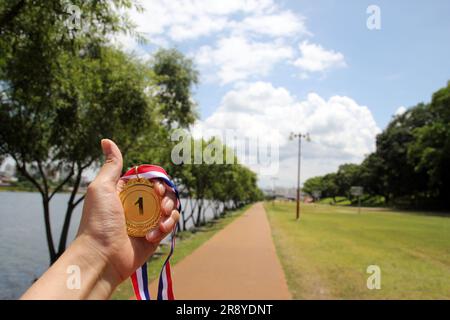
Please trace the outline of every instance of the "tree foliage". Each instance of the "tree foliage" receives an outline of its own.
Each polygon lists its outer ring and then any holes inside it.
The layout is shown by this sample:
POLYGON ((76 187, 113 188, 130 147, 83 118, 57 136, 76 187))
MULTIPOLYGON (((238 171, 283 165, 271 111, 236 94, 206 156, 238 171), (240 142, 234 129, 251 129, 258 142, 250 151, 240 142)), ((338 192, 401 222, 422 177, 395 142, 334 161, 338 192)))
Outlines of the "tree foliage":
POLYGON ((195 103, 192 98, 192 87, 198 83, 198 71, 194 68, 192 60, 187 58, 176 49, 159 49, 154 55, 151 62, 151 66, 156 76, 157 82, 159 89, 157 96, 158 101, 161 107, 161 111, 164 117, 166 125, 170 128, 174 126, 184 128, 188 126, 194 122, 197 116, 195 110, 195 103))
POLYGON ((151 85, 150 71, 126 55, 107 45, 106 33, 126 29, 128 24, 120 18, 113 6, 126 7, 130 5, 130 1, 75 1, 83 13, 79 18, 79 25, 84 27, 78 34, 68 36, 69 29, 64 16, 66 3, 62 1, 43 1, 38 3, 30 1, 15 1, 0 4, 0 60, 0 120, 2 124, 0 135, 0 153, 13 158, 21 175, 30 180, 42 196, 47 242, 52 263, 65 250, 67 235, 73 210, 83 197, 76 197, 84 170, 100 160, 99 140, 104 137, 115 139, 125 150, 134 137, 151 128, 154 122, 152 102, 145 93, 145 88, 151 85), (71 181, 73 187, 68 202, 62 232, 56 247, 51 230, 50 202, 54 195, 71 181))
POLYGON ((352 164, 341 165, 334 176, 335 190, 331 192, 324 182, 329 175, 322 177, 314 177, 305 182, 305 191, 312 192, 312 188, 318 188, 328 196, 344 196, 349 197, 349 190, 352 185, 359 185, 364 187, 365 192, 369 195, 383 195, 388 204, 401 206, 449 209, 450 178, 450 81, 446 86, 433 94, 431 102, 427 104, 420 103, 401 115, 395 116, 383 132, 376 137, 376 151, 367 156, 360 165, 352 164))
POLYGON ((177 166, 169 166, 172 170, 173 174, 179 179, 182 194, 188 195, 190 203, 190 211, 183 210, 182 215, 182 228, 185 229, 186 224, 191 218, 194 226, 199 226, 205 222, 205 214, 207 209, 211 208, 217 217, 220 212, 241 207, 246 204, 263 199, 262 192, 258 187, 256 174, 246 167, 238 163, 238 159, 233 155, 234 160, 233 163, 208 163, 203 159, 200 164, 195 162, 195 145, 201 146, 196 150, 202 154, 202 156, 206 154, 211 150, 218 152, 226 159, 228 153, 234 152, 219 142, 217 138, 213 138, 209 140, 195 140, 188 136, 191 147, 190 162, 177 166))

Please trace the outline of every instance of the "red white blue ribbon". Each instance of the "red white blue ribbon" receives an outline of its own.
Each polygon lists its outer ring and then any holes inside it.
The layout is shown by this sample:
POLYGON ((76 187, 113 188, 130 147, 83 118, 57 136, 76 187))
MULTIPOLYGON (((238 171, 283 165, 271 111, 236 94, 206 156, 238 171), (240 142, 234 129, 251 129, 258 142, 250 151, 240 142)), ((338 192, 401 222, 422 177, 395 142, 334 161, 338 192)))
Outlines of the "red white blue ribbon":
MULTIPOLYGON (((126 180, 135 178, 160 179, 175 193, 177 200, 176 208, 181 214, 181 203, 178 191, 175 185, 169 177, 165 170, 161 167, 154 165, 141 165, 136 168, 132 168, 123 175, 121 179, 126 180)), ((175 245, 176 225, 171 235, 171 246, 169 254, 164 263, 160 273, 157 300, 174 300, 170 263, 170 259, 173 253, 175 245)), ((147 263, 145 263, 133 273, 131 277, 133 287, 137 300, 150 300, 150 296, 148 287, 147 268, 147 263)))

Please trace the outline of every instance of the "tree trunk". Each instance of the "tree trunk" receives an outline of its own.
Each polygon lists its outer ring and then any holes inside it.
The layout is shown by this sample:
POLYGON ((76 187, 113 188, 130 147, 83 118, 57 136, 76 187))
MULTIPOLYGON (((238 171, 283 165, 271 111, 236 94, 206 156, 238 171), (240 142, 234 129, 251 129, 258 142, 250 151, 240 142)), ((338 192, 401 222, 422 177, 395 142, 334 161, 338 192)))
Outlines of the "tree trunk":
POLYGON ((201 222, 201 218, 203 203, 203 199, 198 200, 199 202, 199 204, 197 210, 197 214, 195 224, 196 227, 199 227, 201 222))
POLYGON ((74 210, 76 206, 80 203, 84 196, 75 202, 75 198, 77 194, 82 177, 83 167, 78 166, 78 168, 75 182, 69 199, 67 205, 66 213, 59 241, 57 256, 61 256, 64 252, 66 248, 68 233, 70 226, 71 218, 74 210))
POLYGON ((69 201, 66 211, 66 213, 63 226, 61 232, 58 248, 57 256, 58 258, 62 255, 66 248, 68 233, 70 227, 70 223, 72 214, 75 207, 69 201))
POLYGON ((45 194, 41 194, 42 198, 44 214, 44 218, 46 237, 47 244, 49 251, 50 265, 54 263, 57 259, 57 256, 53 240, 51 228, 50 215, 49 200, 48 198, 45 194))
MULTIPOLYGON (((64 252, 66 248, 68 233, 70 226, 71 219, 73 211, 79 203, 83 200, 84 196, 76 200, 75 199, 76 195, 78 191, 81 180, 83 170, 89 165, 84 166, 78 165, 78 168, 76 178, 67 206, 66 212, 62 229, 57 250, 56 251, 51 233, 50 224, 50 219, 47 227, 47 222, 46 225, 46 231, 51 238, 51 243, 49 244, 50 260, 50 264, 53 264, 64 252)), ((50 198, 48 198, 47 207, 50 201, 50 200, 54 193, 58 191, 58 189, 68 182, 71 175, 73 175, 73 170, 60 186, 56 189, 50 198)), ((45 204, 44 206, 44 212, 45 210, 45 204)))
POLYGON ((195 224, 195 220, 193 219, 194 211, 197 205, 197 201, 193 206, 192 198, 189 198, 190 206, 190 212, 189 216, 185 217, 186 213, 186 211, 183 211, 183 216, 182 214, 183 220, 183 230, 186 231, 187 229, 186 224, 187 220, 188 222, 191 218, 194 222, 194 226, 195 224))

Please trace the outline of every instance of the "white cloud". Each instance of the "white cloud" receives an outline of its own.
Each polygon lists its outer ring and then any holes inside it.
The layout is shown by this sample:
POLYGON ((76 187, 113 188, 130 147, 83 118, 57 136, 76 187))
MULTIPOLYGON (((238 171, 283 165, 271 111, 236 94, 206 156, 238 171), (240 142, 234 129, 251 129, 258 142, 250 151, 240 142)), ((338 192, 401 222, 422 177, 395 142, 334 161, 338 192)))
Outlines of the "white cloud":
POLYGON ((301 69, 304 72, 323 72, 333 68, 346 67, 346 63, 344 57, 342 53, 324 49, 322 46, 315 44, 310 43, 307 41, 303 41, 299 46, 300 51, 301 55, 298 59, 294 61, 294 65, 301 69))
POLYGON ((401 107, 397 108, 397 110, 396 110, 394 115, 397 116, 399 116, 403 114, 407 111, 407 108, 403 106, 399 106, 401 107))
MULTIPOLYGON (((277 175, 285 186, 294 186, 296 169, 297 143, 288 140, 290 132, 310 132, 312 142, 303 144, 303 167, 302 179, 336 170, 339 165, 346 162, 358 162, 375 149, 375 137, 380 131, 376 124, 370 111, 366 106, 362 106, 349 97, 335 96, 325 99, 314 93, 308 94, 305 100, 299 100, 283 87, 274 87, 271 83, 263 82, 255 82, 242 84, 225 94, 216 112, 203 121, 199 121, 194 128, 194 133, 204 133, 208 130, 234 130, 239 137, 258 137, 259 141, 266 144, 276 144, 280 146, 280 169, 277 175)), ((261 176, 269 184, 269 178, 261 176)))
POLYGON ((196 61, 206 74, 216 74, 216 77, 223 85, 234 81, 245 80, 255 76, 265 76, 271 71, 274 65, 280 62, 291 58, 293 54, 292 49, 281 41, 267 42, 263 42, 253 41, 241 36, 234 36, 220 39, 214 47, 208 46, 202 46, 198 51, 195 56, 196 61))
POLYGON ((139 11, 135 9, 129 11, 130 18, 136 23, 138 31, 148 36, 150 40, 154 37, 163 36, 173 41, 177 42, 195 39, 225 30, 232 31, 250 31, 256 33, 279 35, 291 35, 296 32, 307 32, 302 18, 287 10, 283 10, 271 0, 233 0, 221 1, 199 0, 147 0, 140 3, 143 10, 139 11))
POLYGON ((233 33, 239 33, 237 34, 248 33, 255 35, 263 35, 273 37, 288 37, 310 35, 305 26, 304 18, 288 10, 280 10, 275 13, 252 15, 248 16, 238 23, 231 23, 233 33))
MULTIPOLYGON (((325 50, 322 46, 304 41, 299 44, 299 57, 291 44, 306 36, 312 36, 305 26, 305 17, 286 8, 272 0, 233 0, 221 1, 199 0, 148 0, 140 3, 144 11, 132 10, 128 11, 129 18, 136 24, 136 31, 147 38, 149 42, 158 46, 168 47, 178 43, 188 43, 190 55, 204 68, 202 73, 206 80, 213 80, 226 84, 236 81, 248 80, 258 76, 267 76, 277 63, 284 61, 291 62, 301 70, 300 77, 306 80, 312 72, 324 72, 330 69, 346 66, 343 54, 330 50, 325 50), (198 39, 206 40, 208 44, 198 48, 198 39)), ((116 42, 122 43, 124 48, 141 56, 146 54, 140 45, 130 36, 118 36, 116 42)))

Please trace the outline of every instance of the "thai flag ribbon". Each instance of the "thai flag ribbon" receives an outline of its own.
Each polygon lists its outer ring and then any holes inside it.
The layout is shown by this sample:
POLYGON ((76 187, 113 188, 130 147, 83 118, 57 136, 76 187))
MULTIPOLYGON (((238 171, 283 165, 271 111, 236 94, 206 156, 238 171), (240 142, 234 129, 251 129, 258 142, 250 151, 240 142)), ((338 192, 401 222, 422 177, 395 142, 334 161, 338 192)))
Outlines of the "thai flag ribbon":
MULTIPOLYGON (((127 180, 135 178, 160 179, 175 193, 177 200, 176 208, 181 214, 181 203, 178 191, 175 185, 166 172, 162 167, 154 165, 141 165, 127 171, 120 179, 127 180)), ((169 254, 164 263, 160 273, 157 300, 174 300, 170 263, 170 259, 173 253, 175 245, 175 239, 177 228, 176 225, 171 234, 171 246, 169 254)), ((148 287, 147 268, 147 263, 145 263, 140 267, 131 275, 131 279, 133 287, 137 300, 150 300, 150 296, 148 287)))

